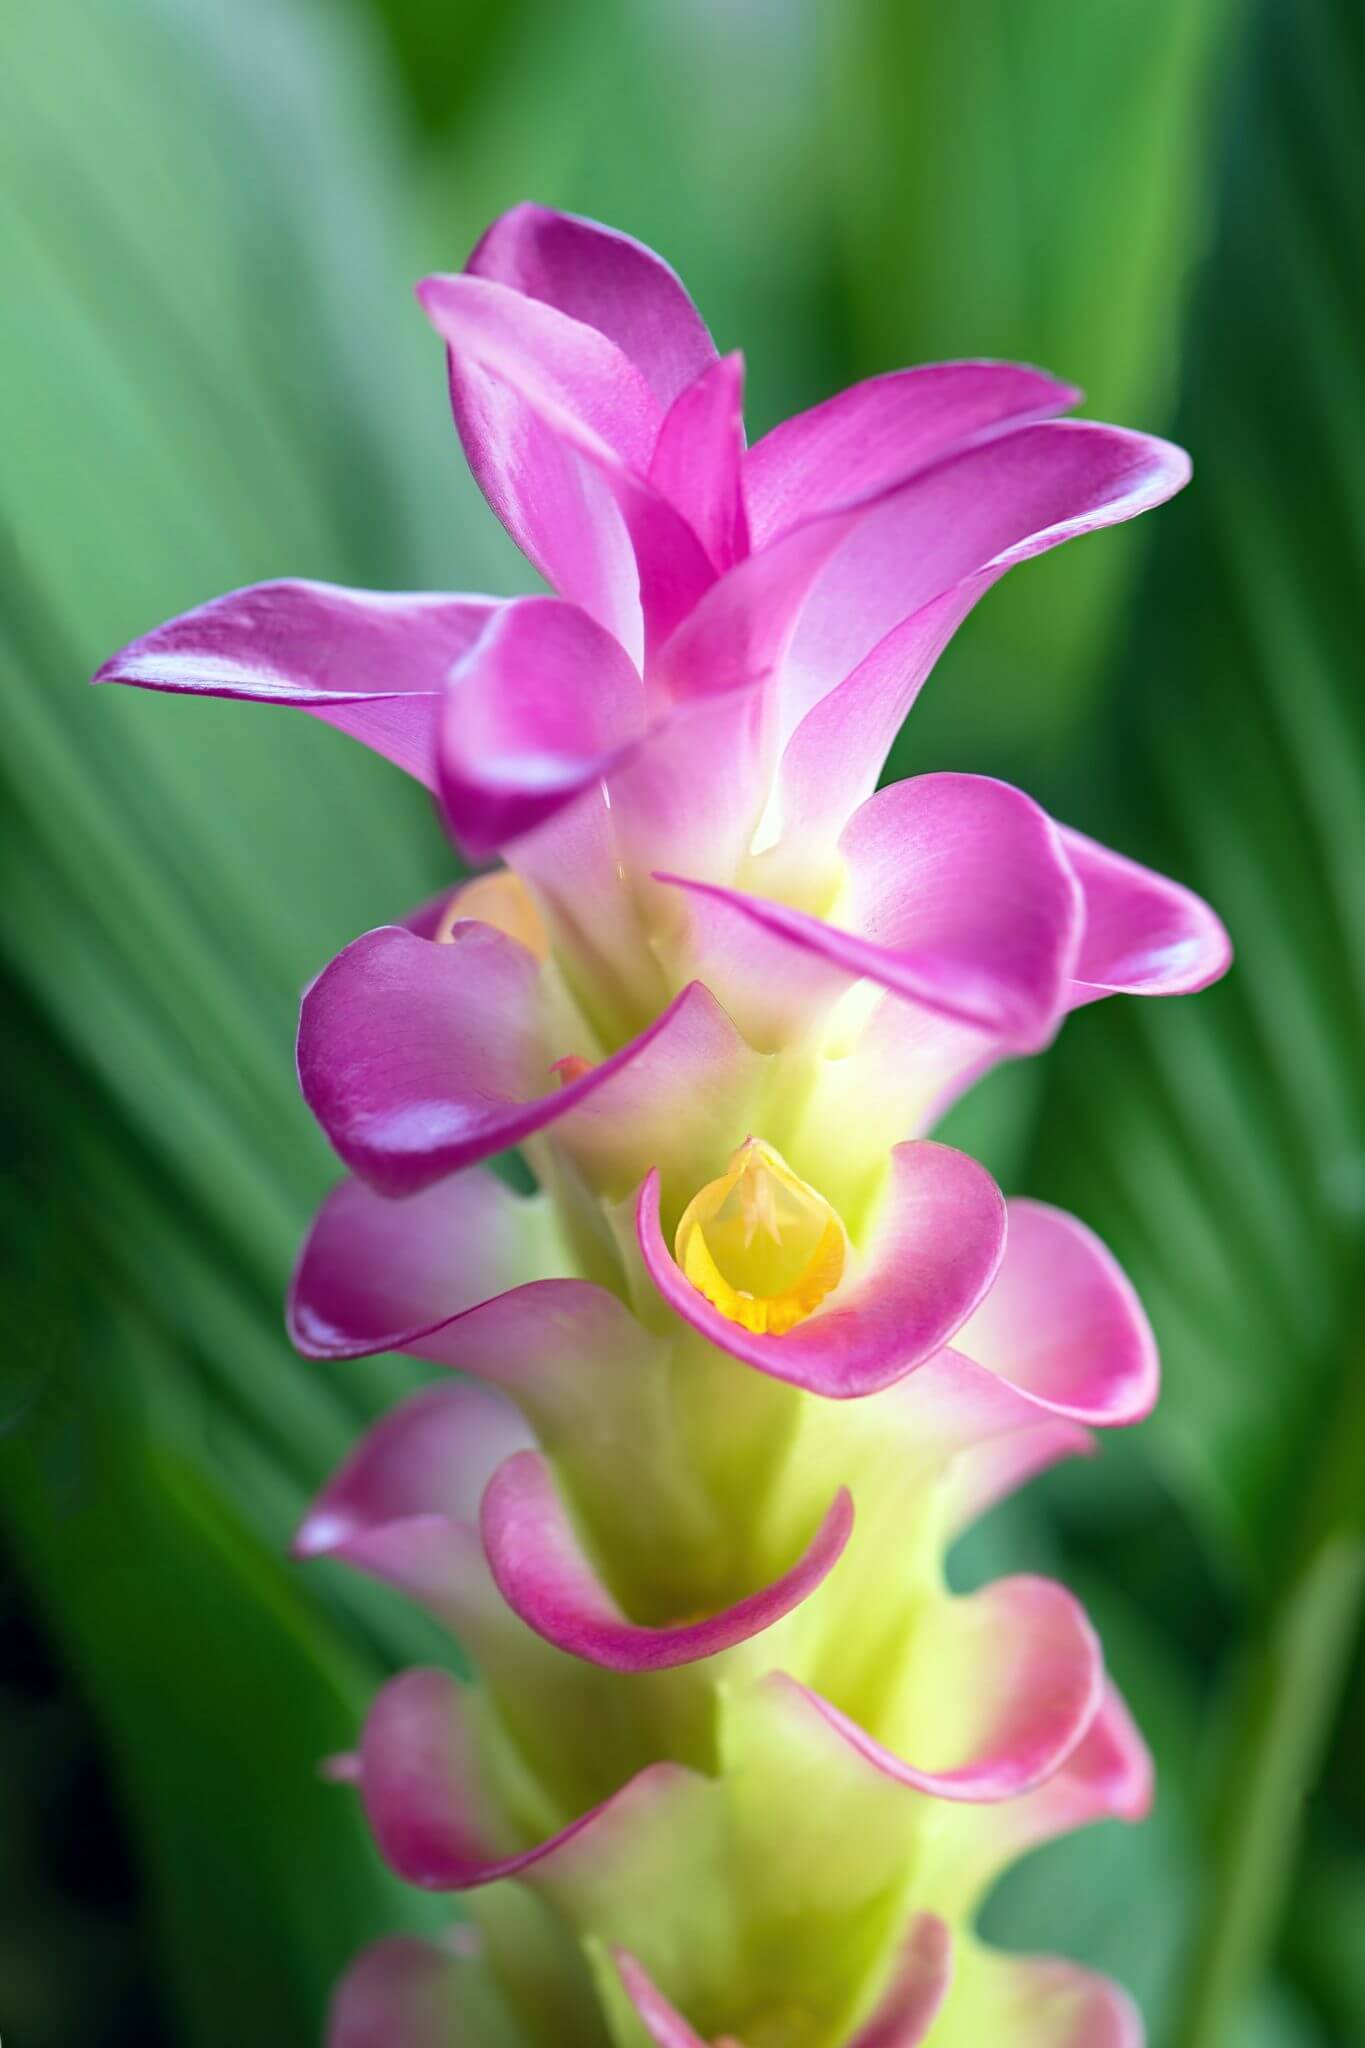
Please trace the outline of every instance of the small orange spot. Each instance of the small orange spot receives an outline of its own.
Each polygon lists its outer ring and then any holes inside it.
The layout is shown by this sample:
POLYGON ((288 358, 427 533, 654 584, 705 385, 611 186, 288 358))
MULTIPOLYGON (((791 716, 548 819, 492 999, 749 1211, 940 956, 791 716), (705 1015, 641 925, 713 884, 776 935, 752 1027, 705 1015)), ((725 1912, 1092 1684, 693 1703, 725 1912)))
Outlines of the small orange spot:
POLYGON ((347 1784, 358 1782, 360 1775, 360 1758, 353 1752, 342 1752, 323 1756, 317 1766, 318 1776, 328 1783, 347 1784))
POLYGON ((593 1063, 580 1055, 573 1054, 562 1057, 551 1064, 550 1071, 558 1077, 561 1087, 566 1087, 576 1082, 592 1070, 593 1063))

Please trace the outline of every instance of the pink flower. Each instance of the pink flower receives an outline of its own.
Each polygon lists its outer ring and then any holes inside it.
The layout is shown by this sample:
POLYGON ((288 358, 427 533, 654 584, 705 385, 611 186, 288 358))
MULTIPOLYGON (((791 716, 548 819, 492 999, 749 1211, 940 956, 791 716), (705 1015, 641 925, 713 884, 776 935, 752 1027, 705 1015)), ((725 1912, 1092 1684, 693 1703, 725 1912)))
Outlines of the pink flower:
POLYGON ((858 386, 743 448, 738 358, 720 358, 673 272, 639 244, 595 226, 524 205, 494 224, 463 275, 428 280, 420 296, 449 350, 456 423, 489 500, 560 598, 398 597, 284 582, 235 593, 156 630, 105 665, 100 678, 302 707, 361 738, 438 789, 455 833, 475 856, 507 851, 580 978, 596 981, 610 1055, 566 1089, 549 1072, 562 1045, 532 990, 509 993, 528 963, 483 940, 455 962, 398 927, 358 942, 309 992, 299 1043, 304 1089, 343 1159, 388 1191, 415 1187, 564 1118, 640 1060, 683 1088, 698 1033, 723 1034, 690 989, 668 1008, 669 992, 701 980, 750 1041, 767 1047, 860 980, 906 996, 956 1027, 932 1051, 937 1107, 994 1056, 1044 1044, 1066 1009, 1114 990, 1166 994, 1200 987, 1227 966, 1227 940, 1212 913, 1184 890, 1052 824, 1020 794, 974 776, 924 776, 873 795, 884 754, 936 656, 976 598, 1017 561, 1158 503, 1186 480, 1185 455, 1151 436, 1054 418, 1077 394, 1036 370, 980 361, 894 373, 858 386), (481 1026, 491 1006, 514 1013, 513 1035, 491 1044, 481 1026), (403 1032, 403 1062, 373 1052, 387 1029, 403 1032))
POLYGON ((1139 1815, 1150 1771, 1082 1611, 1060 1586, 1020 1576, 959 1598, 943 1583, 943 1546, 989 1503, 1155 1400, 1156 1349, 1129 1283, 1083 1225, 1035 1202, 1007 1202, 982 1167, 927 1135, 945 1106, 995 1061, 1045 1046, 1070 1010, 1109 994, 1199 989, 1229 961, 1222 925, 1190 892, 1081 836, 999 781, 938 773, 876 790, 887 748, 942 647, 980 595, 1019 560, 1155 505, 1186 481, 1184 454, 1155 438, 1057 417, 1078 395, 1035 369, 980 361, 876 377, 744 447, 739 357, 720 357, 675 275, 647 249, 604 229, 527 205, 494 224, 462 275, 427 280, 420 298, 447 347, 456 426, 490 504, 557 594, 515 600, 370 594, 288 582, 232 594, 155 631, 106 665, 101 678, 298 706, 350 732, 427 782, 466 853, 507 866, 349 945, 305 993, 297 1049, 302 1090, 351 1175, 322 1208, 290 1289, 294 1342, 321 1359, 399 1350, 468 1375, 410 1398, 372 1432, 307 1515, 297 1544, 383 1578, 448 1622, 480 1669, 473 1690, 437 1670, 402 1673, 374 1703, 353 1772, 384 1854, 414 1884, 477 1892, 487 1956, 388 1942, 361 1960, 337 1996, 333 2048, 547 2040, 520 1978, 542 1986, 563 2033, 694 2048, 708 2037, 905 2048, 918 2041, 1131 2048, 1138 2023, 1121 1994, 1065 1964, 993 1958, 969 1923, 994 1873, 1030 1843, 1104 1814, 1139 1815), (520 1146, 541 1185, 519 1197, 482 1162, 520 1146))

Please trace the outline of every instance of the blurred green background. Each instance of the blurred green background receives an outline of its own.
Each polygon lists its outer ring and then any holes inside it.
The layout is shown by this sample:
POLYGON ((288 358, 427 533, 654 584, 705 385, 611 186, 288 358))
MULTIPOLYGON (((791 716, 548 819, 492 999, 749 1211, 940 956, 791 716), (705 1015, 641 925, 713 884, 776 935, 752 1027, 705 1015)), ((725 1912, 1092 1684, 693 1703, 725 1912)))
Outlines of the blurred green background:
POLYGON ((456 267, 490 215, 526 195, 598 215, 658 245, 687 277, 722 346, 746 348, 753 431, 861 374, 951 353, 1023 356, 1083 383, 1089 412, 1184 438, 1197 480, 1172 509, 1028 567, 990 598, 946 658, 894 762, 1004 772, 1073 820, 1207 891, 1239 944, 1230 982, 1197 1001, 1083 1011, 1047 1060, 997 1077, 953 1121, 1008 1181, 1072 1205, 1121 1251, 1159 1325, 1167 1385, 1153 1422, 996 1514, 963 1551, 961 1577, 1040 1563, 1082 1590, 1158 1754, 1162 1795, 1145 1829, 1100 1828, 1022 1865, 989 1910, 1000 1941, 1071 1950, 1135 1987, 1158 2048, 1359 2048, 1365 2029, 1365 809, 1360 612, 1365 548, 1365 9, 1352 0, 792 0, 43 0, 0 25, 0 971, 8 1044, 0 1106, 0 2031, 12 2048, 295 2048, 316 2038, 329 1978, 365 1938, 441 1915, 381 1872, 346 1796, 317 1780, 382 1671, 435 1645, 399 1603, 282 1554, 301 1504, 407 1368, 305 1366, 284 1343, 279 1302, 295 1244, 332 1168, 292 1085, 291 1036, 298 989, 339 944, 447 879, 450 862, 426 802, 393 771, 316 722, 84 688, 93 665, 138 630, 228 586, 284 572, 381 585, 512 590, 526 575, 464 476, 435 348, 407 289, 422 269, 456 267))

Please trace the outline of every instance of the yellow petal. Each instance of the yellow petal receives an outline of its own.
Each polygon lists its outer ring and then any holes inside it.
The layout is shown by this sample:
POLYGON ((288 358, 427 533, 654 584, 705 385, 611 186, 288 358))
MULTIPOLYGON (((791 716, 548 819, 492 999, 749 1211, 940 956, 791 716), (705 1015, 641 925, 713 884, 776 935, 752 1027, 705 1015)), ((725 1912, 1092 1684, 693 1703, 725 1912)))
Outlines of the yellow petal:
POLYGON ((532 897, 518 877, 506 869, 479 876, 461 886, 453 894, 441 917, 434 936, 438 943, 449 943, 454 935, 454 927, 463 920, 473 920, 491 925, 517 941, 543 961, 549 950, 546 930, 532 897))
POLYGON ((818 1193, 796 1175, 776 1151, 752 1136, 735 1152, 724 1175, 706 1185, 692 1198, 678 1226, 674 1256, 688 1279, 726 1318, 757 1334, 781 1335, 809 1316, 840 1281, 845 1263, 845 1236, 839 1217, 818 1193))

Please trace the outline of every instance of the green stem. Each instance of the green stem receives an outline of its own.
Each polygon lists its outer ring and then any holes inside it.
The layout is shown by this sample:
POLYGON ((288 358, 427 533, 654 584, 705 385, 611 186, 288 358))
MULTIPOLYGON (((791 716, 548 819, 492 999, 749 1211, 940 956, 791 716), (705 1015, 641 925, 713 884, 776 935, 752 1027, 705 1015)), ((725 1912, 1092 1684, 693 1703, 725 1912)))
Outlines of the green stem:
POLYGON ((1174 2036, 1177 2048, 1222 2048, 1240 2037, 1246 2008, 1274 1944, 1296 1865, 1305 1808, 1332 1726, 1365 1594, 1365 1372, 1353 1358, 1343 1390, 1343 1410, 1326 1436, 1318 1484, 1308 1503, 1296 1568, 1292 1568, 1253 1648, 1233 1721, 1218 1813, 1212 1897, 1196 1950, 1182 2021, 1174 2036))

